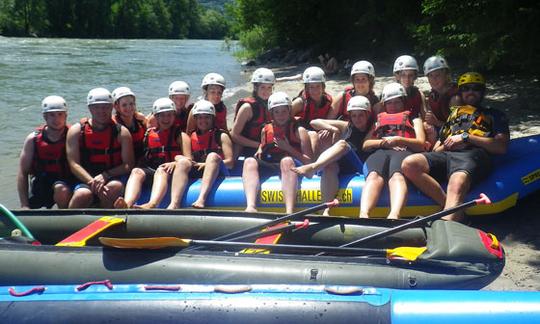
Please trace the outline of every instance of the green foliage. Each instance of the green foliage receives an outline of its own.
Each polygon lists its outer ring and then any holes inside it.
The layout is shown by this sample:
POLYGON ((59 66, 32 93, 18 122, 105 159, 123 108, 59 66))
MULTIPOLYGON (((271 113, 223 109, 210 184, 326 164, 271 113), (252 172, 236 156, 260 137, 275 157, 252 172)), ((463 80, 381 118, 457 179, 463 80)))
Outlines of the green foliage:
POLYGON ((242 59, 254 58, 262 54, 265 49, 270 48, 275 44, 273 40, 270 36, 271 34, 269 30, 262 26, 256 25, 249 30, 245 32, 240 32, 239 38, 239 42, 242 48, 242 49, 236 52, 235 56, 242 59))

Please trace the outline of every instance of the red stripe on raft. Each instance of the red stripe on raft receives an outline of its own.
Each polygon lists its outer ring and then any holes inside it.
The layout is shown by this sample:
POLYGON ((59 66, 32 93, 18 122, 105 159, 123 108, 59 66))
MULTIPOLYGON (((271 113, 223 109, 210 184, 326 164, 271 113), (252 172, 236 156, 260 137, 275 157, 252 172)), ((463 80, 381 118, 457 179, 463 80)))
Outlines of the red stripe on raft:
POLYGON ((101 220, 97 220, 86 227, 71 235, 57 244, 62 244, 79 242, 84 240, 91 236, 95 233, 100 231, 100 230, 109 226, 111 222, 101 220))

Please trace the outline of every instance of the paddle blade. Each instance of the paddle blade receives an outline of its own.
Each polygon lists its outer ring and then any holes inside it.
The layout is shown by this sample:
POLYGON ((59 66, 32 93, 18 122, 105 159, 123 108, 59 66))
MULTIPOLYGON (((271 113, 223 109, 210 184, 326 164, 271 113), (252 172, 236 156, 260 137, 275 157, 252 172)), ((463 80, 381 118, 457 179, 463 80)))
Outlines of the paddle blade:
POLYGON ((427 247, 397 247, 399 248, 391 249, 387 249, 387 258, 390 259, 404 259, 410 261, 415 261, 421 254, 427 250, 427 247))
POLYGON ((86 246, 87 241, 110 227, 124 223, 126 219, 122 218, 109 216, 104 216, 95 221, 74 233, 60 242, 55 245, 58 246, 62 246, 79 247, 86 246))
POLYGON ((144 238, 136 238, 132 239, 130 238, 124 239, 120 238, 100 237, 99 240, 102 245, 116 248, 129 249, 157 249, 169 247, 187 247, 191 244, 191 240, 187 239, 183 239, 174 237, 166 237, 144 238))

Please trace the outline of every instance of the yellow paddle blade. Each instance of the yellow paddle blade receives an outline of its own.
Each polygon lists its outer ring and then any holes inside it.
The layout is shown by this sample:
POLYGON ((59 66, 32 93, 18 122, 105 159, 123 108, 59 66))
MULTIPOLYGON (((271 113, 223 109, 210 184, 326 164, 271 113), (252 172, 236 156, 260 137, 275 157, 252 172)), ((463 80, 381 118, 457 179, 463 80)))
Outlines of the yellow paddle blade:
POLYGON ((423 252, 427 250, 427 247, 399 247, 397 248, 391 249, 387 249, 387 258, 391 259, 395 258, 399 258, 404 259, 411 261, 415 261, 423 252))
POLYGON ((184 239, 173 237, 166 237, 144 238, 126 238, 124 239, 120 238, 100 237, 99 240, 103 245, 117 248, 134 249, 156 249, 168 247, 188 247, 191 243, 191 239, 184 239))

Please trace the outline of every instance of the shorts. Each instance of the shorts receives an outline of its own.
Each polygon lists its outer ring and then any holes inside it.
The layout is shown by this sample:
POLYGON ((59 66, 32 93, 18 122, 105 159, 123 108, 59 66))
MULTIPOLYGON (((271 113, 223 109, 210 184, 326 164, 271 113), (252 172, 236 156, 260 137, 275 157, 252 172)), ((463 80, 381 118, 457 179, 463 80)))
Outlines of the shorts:
POLYGON ((54 186, 57 184, 63 184, 70 187, 69 181, 61 180, 57 178, 53 178, 45 176, 33 176, 31 179, 31 195, 29 198, 29 207, 32 209, 36 209, 40 208, 45 207, 49 209, 53 207, 55 203, 54 198, 54 186))
POLYGON ((347 154, 341 158, 338 162, 339 170, 340 174, 347 174, 362 173, 363 167, 363 162, 358 156, 353 148, 349 145, 351 148, 347 154))
MULTIPOLYGON (((200 170, 194 167, 193 166, 189 173, 189 178, 201 178, 203 177, 204 169, 200 170)), ((220 161, 220 164, 218 176, 229 176, 230 174, 229 170, 228 170, 223 161, 220 161)))
POLYGON ((242 151, 240 152, 240 156, 244 156, 245 158, 252 157, 254 156, 258 149, 258 148, 247 147, 243 147, 242 151))
POLYGON ((370 155, 367 159, 365 163, 367 170, 366 177, 370 172, 375 172, 386 180, 392 177, 395 172, 401 173, 401 165, 403 160, 408 156, 413 153, 409 151, 397 151, 390 149, 378 149, 370 155))
MULTIPOLYGON (((258 165, 259 177, 264 178, 276 175, 281 175, 281 173, 280 162, 271 162, 256 158, 258 165)), ((303 164, 298 160, 293 158, 294 163, 295 167, 299 167, 303 164)))
MULTIPOLYGON (((125 185, 127 183, 129 176, 130 175, 121 175, 123 176, 114 177, 110 178, 107 182, 108 183, 114 180, 119 181, 123 184, 125 185)), ((75 183, 72 187, 72 190, 75 191, 82 188, 89 189, 90 191, 90 187, 88 184, 81 182, 77 182, 79 183, 75 183)), ((146 178, 145 181, 146 183, 146 178)))
POLYGON ((430 173, 437 181, 445 181, 454 173, 460 171, 467 173, 471 178, 472 183, 482 180, 490 174, 492 168, 491 157, 484 149, 478 148, 473 148, 468 150, 456 152, 449 151, 441 152, 431 152, 423 153, 429 163, 430 173))

